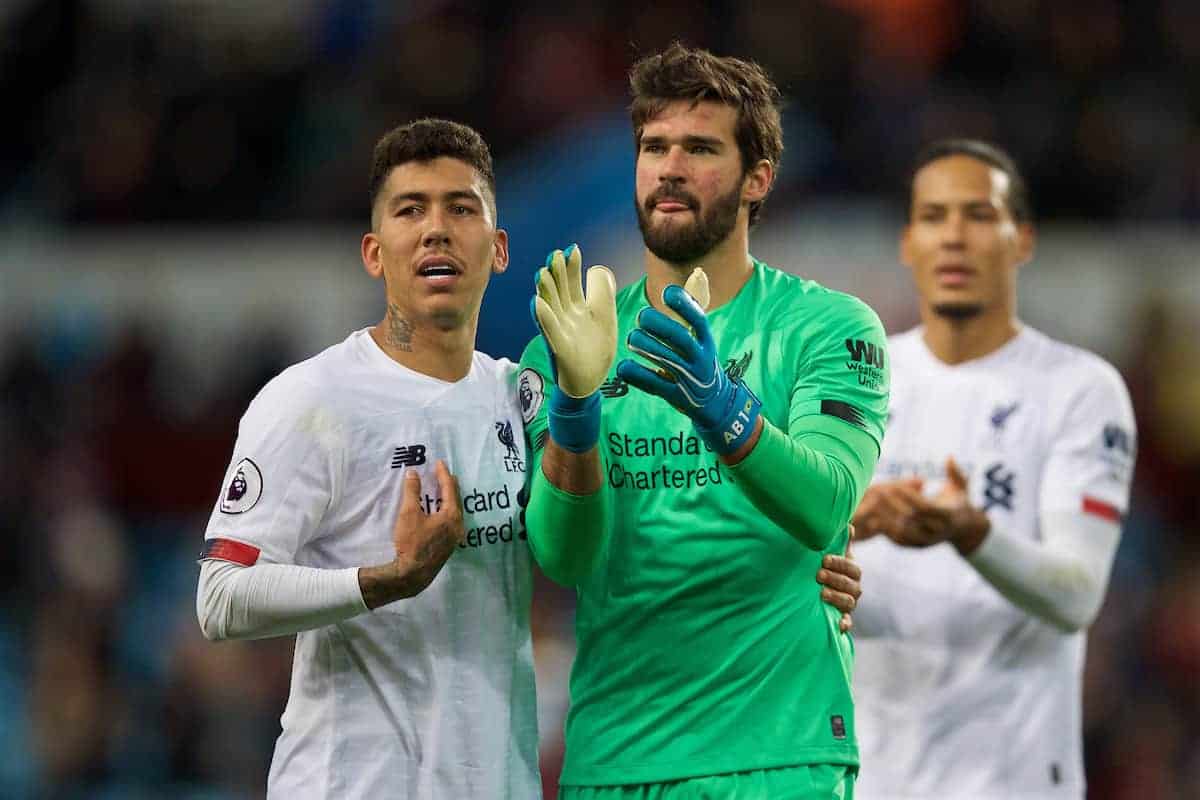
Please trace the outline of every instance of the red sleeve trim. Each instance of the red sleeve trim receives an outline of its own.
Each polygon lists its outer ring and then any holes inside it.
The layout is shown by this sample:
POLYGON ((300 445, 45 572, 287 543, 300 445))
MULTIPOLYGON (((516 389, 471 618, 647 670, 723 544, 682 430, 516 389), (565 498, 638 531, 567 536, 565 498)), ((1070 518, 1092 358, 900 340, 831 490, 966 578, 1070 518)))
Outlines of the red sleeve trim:
POLYGON ((223 560, 245 566, 251 566, 255 564, 260 554, 260 549, 246 544, 223 538, 207 539, 199 560, 210 559, 223 560))
POLYGON ((1118 508, 1110 504, 1093 497, 1088 496, 1084 496, 1082 502, 1082 511, 1086 514, 1091 514, 1109 521, 1120 523, 1122 516, 1118 508))

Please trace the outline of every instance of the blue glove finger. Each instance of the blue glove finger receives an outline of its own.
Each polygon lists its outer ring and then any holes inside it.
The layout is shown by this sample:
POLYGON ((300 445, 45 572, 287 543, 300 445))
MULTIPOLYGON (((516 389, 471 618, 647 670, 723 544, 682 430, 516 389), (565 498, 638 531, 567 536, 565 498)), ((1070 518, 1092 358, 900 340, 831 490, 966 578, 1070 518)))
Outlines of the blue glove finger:
POLYGON ((647 332, 678 353, 685 361, 697 364, 708 360, 702 357, 700 346, 695 337, 681 324, 655 309, 648 307, 640 312, 637 319, 638 328, 647 332))
POLYGON ((706 313, 692 297, 680 286, 673 284, 666 287, 663 292, 663 303, 679 314, 693 329, 700 345, 715 352, 715 348, 709 327, 706 313))
POLYGON ((617 376, 629 384, 643 391, 663 398, 678 408, 682 399, 678 387, 674 382, 663 378, 653 371, 630 359, 624 359, 618 363, 616 371, 617 376))
POLYGON ((680 355, 657 339, 639 328, 634 328, 627 337, 627 343, 630 350, 648 361, 673 372, 677 378, 681 374, 690 374, 690 366, 680 355))

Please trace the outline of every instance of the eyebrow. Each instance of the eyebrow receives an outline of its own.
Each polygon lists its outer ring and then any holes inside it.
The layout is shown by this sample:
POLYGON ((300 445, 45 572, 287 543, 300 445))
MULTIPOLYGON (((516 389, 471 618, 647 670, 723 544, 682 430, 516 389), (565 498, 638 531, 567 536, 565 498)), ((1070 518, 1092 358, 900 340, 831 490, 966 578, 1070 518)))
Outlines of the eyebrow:
POLYGON ((991 201, 987 200, 971 199, 973 200, 954 202, 932 201, 919 201, 916 205, 917 209, 939 210, 955 206, 963 207, 968 209, 981 208, 994 209, 995 205, 991 201))
MULTIPOLYGON (((387 205, 389 209, 393 209, 402 203, 410 201, 417 202, 429 202, 432 196, 428 193, 416 191, 398 193, 389 198, 387 205)), ((480 205, 484 204, 483 199, 474 191, 459 189, 449 191, 440 195, 439 199, 445 202, 470 201, 480 205)))
MULTIPOLYGON (((682 143, 685 145, 705 145, 716 148, 723 147, 726 143, 721 139, 717 137, 695 135, 688 135, 683 138, 682 143)), ((655 144, 662 144, 667 141, 667 137, 659 135, 642 136, 642 144, 650 143, 655 144)))

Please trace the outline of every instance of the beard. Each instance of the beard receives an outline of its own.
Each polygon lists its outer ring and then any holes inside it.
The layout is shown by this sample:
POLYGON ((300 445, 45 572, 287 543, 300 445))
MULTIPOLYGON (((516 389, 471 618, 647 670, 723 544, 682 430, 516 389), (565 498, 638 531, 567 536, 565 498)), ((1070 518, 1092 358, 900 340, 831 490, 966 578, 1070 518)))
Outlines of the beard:
POLYGON ((940 317, 952 321, 965 321, 979 316, 984 310, 983 304, 975 302, 951 302, 934 304, 932 308, 933 313, 940 317))
POLYGON ((666 262, 677 264, 692 263, 706 255, 728 237, 735 226, 740 206, 740 183, 728 193, 716 198, 707 210, 701 209, 699 200, 681 188, 670 184, 660 187, 650 194, 644 204, 635 203, 639 227, 646 247, 656 256, 666 262), (664 199, 671 199, 684 203, 693 211, 694 221, 686 225, 666 225, 652 226, 651 217, 655 204, 664 199))

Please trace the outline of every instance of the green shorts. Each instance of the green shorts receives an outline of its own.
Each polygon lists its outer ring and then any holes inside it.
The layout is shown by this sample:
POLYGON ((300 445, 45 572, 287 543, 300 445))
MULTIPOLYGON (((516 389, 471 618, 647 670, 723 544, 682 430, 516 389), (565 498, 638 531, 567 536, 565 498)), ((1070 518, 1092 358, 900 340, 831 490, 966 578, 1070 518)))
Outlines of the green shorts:
POLYGON ((645 784, 593 786, 564 786, 560 788, 559 800, 853 800, 856 769, 842 765, 813 765, 758 770, 692 778, 668 782, 645 784))

